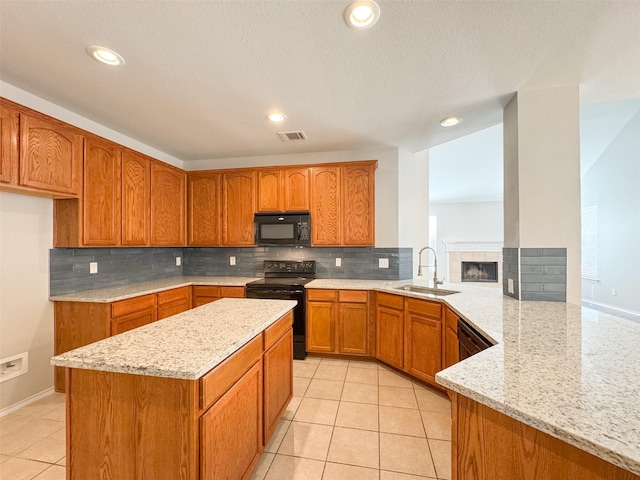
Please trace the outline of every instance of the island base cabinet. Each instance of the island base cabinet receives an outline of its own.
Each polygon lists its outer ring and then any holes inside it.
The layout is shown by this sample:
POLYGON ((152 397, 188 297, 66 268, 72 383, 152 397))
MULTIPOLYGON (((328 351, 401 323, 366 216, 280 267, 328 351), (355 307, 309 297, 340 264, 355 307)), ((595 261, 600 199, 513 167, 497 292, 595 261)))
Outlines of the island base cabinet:
POLYGON ((569 444, 461 395, 453 394, 452 403, 453 410, 452 435, 453 480, 553 480, 564 479, 597 480, 639 480, 640 476, 634 474, 569 444))
POLYGON ((201 439, 200 460, 201 480, 236 480, 245 479, 249 477, 262 451, 263 422, 262 413, 262 361, 255 365, 201 417, 200 424, 201 439))
POLYGON ((270 348, 264 353, 264 442, 265 446, 275 430, 282 415, 293 395, 293 370, 292 366, 293 350, 293 333, 290 326, 287 333, 283 336, 270 348))
POLYGON ((119 480, 124 479, 184 480, 197 479, 198 471, 198 428, 197 419, 198 407, 197 382, 193 381, 67 368, 67 480, 85 480, 95 478, 119 480))

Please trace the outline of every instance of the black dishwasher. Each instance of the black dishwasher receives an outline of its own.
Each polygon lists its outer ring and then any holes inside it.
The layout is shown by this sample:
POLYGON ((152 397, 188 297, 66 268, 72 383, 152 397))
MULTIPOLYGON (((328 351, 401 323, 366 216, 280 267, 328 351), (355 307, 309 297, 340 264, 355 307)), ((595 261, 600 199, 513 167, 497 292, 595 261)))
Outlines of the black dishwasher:
POLYGON ((472 356, 493 345, 491 342, 490 342, 465 321, 459 317, 457 326, 459 347, 459 361, 461 361, 472 356))

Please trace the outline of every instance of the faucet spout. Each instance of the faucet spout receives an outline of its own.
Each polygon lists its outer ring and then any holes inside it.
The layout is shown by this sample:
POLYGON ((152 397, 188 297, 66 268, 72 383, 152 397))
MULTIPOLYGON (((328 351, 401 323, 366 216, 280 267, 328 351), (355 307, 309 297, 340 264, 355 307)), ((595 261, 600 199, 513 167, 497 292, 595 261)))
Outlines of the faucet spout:
POLYGON ((434 274, 433 281, 434 285, 433 288, 437 288, 437 286, 443 284, 444 281, 438 280, 437 269, 437 257, 436 253, 434 249, 428 246, 422 248, 419 252, 418 272, 417 276, 422 276, 422 267, 425 266, 429 267, 429 265, 422 265, 422 254, 424 250, 429 250, 433 252, 434 262, 433 266, 434 268, 434 274))

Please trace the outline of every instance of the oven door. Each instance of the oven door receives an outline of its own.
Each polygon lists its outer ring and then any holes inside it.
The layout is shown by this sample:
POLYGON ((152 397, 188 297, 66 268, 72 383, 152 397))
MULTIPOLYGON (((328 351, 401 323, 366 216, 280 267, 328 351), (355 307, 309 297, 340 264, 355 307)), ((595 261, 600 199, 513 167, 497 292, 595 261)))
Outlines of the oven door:
POLYGON ((299 289, 289 289, 262 287, 256 287, 252 288, 248 285, 246 289, 246 298, 271 299, 296 300, 298 302, 293 311, 293 339, 294 359, 304 360, 306 357, 306 318, 305 291, 303 288, 299 289))

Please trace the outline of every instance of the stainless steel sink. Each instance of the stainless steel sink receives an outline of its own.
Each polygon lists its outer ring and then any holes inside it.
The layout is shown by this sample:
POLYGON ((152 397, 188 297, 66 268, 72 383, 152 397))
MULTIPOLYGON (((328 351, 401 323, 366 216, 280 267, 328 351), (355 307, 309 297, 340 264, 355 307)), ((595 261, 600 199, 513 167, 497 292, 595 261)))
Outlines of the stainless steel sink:
POLYGON ((433 295, 436 296, 445 296, 453 294, 460 293, 461 292, 450 290, 442 289, 438 289, 427 287, 412 285, 405 285, 403 286, 395 287, 395 289, 416 293, 433 295))

